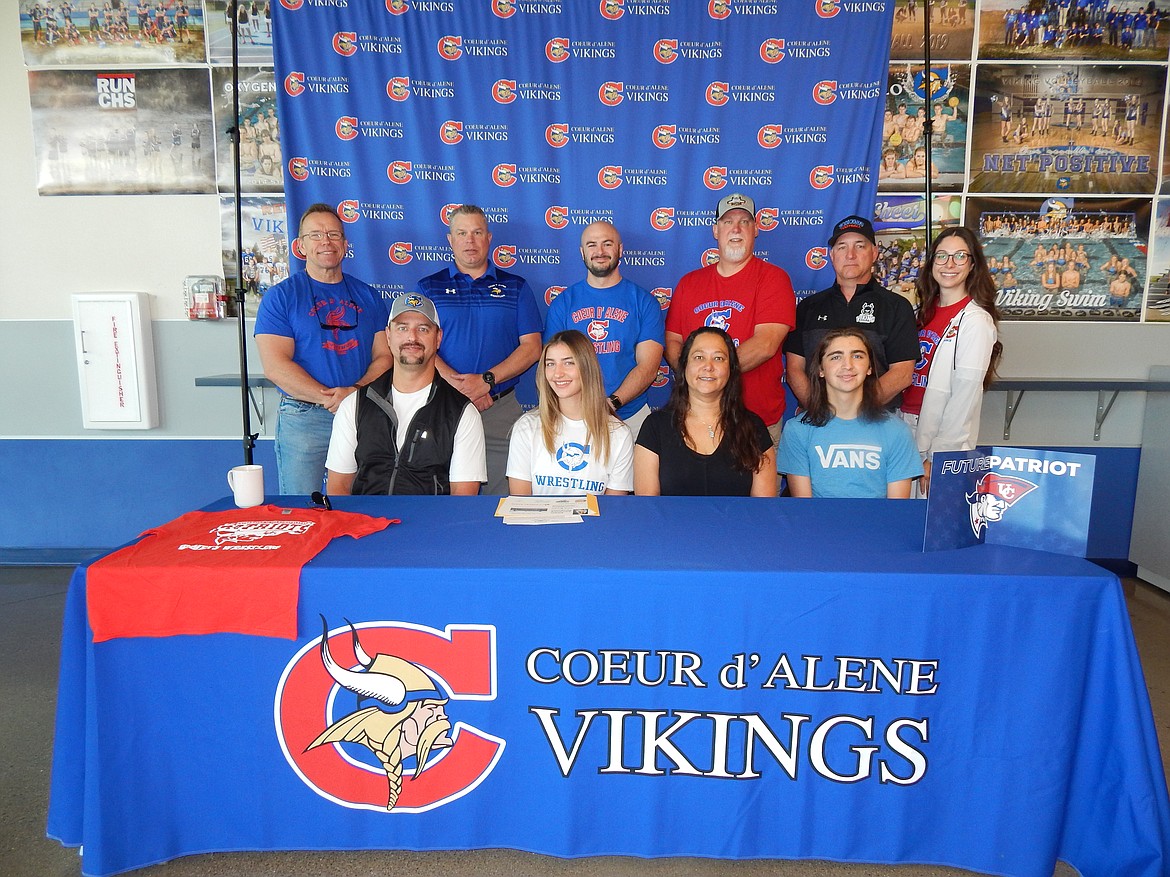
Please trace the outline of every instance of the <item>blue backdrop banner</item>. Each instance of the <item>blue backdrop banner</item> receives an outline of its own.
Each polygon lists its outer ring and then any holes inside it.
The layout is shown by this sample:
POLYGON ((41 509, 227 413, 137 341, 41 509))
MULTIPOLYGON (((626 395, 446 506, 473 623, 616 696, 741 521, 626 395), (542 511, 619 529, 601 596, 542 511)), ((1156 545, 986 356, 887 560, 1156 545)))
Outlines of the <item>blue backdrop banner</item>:
POLYGON ((473 202, 485 208, 493 231, 493 263, 526 277, 544 306, 585 273, 578 251, 580 231, 593 220, 612 220, 625 238, 625 275, 654 293, 665 309, 677 278, 717 257, 711 230, 717 199, 736 190, 755 198, 760 233, 756 253, 790 272, 799 297, 833 282, 825 247, 831 225, 846 214, 872 212, 893 0, 803 0, 795 3, 677 0, 600 0, 568 3, 551 0, 280 0, 275 25, 276 77, 290 219, 316 201, 337 204, 351 244, 349 271, 394 296, 447 263, 446 217, 455 205, 473 202))

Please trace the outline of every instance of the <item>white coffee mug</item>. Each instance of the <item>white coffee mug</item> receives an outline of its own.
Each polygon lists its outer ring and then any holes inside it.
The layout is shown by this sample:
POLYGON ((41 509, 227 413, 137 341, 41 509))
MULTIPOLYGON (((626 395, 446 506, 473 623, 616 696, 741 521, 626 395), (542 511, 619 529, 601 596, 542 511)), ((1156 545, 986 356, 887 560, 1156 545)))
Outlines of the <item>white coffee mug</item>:
POLYGON ((256 464, 233 467, 227 474, 227 481, 233 492, 235 504, 239 507, 244 508, 261 505, 264 501, 263 466, 256 464))

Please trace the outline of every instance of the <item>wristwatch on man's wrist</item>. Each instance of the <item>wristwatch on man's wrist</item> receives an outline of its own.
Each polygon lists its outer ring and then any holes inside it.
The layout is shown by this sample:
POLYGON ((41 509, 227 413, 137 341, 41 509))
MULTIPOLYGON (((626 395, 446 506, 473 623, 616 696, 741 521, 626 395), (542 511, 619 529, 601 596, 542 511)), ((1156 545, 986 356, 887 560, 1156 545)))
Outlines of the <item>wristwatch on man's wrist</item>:
POLYGON ((616 393, 611 395, 607 398, 615 411, 621 408, 623 403, 616 393))
POLYGON ((488 386, 489 390, 495 388, 496 380, 493 371, 489 370, 483 373, 481 377, 488 386))

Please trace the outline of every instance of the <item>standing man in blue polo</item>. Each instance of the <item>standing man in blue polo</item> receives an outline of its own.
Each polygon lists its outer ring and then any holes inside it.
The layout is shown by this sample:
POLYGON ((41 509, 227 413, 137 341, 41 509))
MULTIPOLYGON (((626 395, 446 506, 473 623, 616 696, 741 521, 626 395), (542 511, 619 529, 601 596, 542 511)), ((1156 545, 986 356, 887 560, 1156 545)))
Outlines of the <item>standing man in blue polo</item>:
POLYGON ((265 376, 281 390, 275 442, 280 494, 307 495, 322 488, 334 414, 344 398, 391 367, 392 359, 383 330, 388 321, 388 307, 375 289, 341 271, 348 249, 343 227, 333 207, 319 202, 308 207, 300 220, 298 240, 307 267, 266 291, 261 301, 254 332, 265 376))
POLYGON ((599 221, 589 225, 582 231, 580 250, 588 273, 585 279, 572 285, 553 300, 546 317, 545 340, 564 330, 575 329, 586 335, 594 344, 610 404, 618 417, 627 423, 635 437, 649 412, 647 391, 657 374, 664 350, 664 314, 658 302, 647 290, 622 277, 619 269, 622 253, 621 236, 610 222, 599 221))
POLYGON ((466 203, 450 213, 448 239, 454 258, 453 264, 421 279, 416 289, 434 303, 444 330, 436 364, 442 377, 474 403, 481 414, 485 437, 488 479, 483 493, 501 495, 508 493, 506 470, 510 429, 523 412, 513 393, 520 376, 538 359, 541 349, 542 319, 533 293, 525 279, 496 268, 489 260, 492 238, 483 209, 466 203))

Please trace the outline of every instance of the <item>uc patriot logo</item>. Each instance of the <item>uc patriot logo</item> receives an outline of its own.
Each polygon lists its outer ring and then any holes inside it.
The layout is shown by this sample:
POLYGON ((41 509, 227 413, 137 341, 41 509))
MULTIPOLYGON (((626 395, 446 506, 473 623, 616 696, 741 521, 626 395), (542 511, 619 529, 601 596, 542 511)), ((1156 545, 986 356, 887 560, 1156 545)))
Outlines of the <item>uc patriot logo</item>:
POLYGON ((1037 489, 1038 485, 1015 476, 1005 476, 991 471, 980 478, 973 493, 966 495, 966 499, 969 505, 970 521, 973 532, 977 537, 988 524, 996 522, 1002 519, 1007 510, 1028 494, 1037 489))
POLYGON ((276 734, 289 766, 314 793, 343 807, 394 813, 420 813, 440 807, 473 791, 495 769, 506 741, 447 715, 463 703, 496 699, 495 627, 452 624, 442 631, 401 622, 381 621, 328 631, 301 648, 287 664, 275 691, 276 734))

